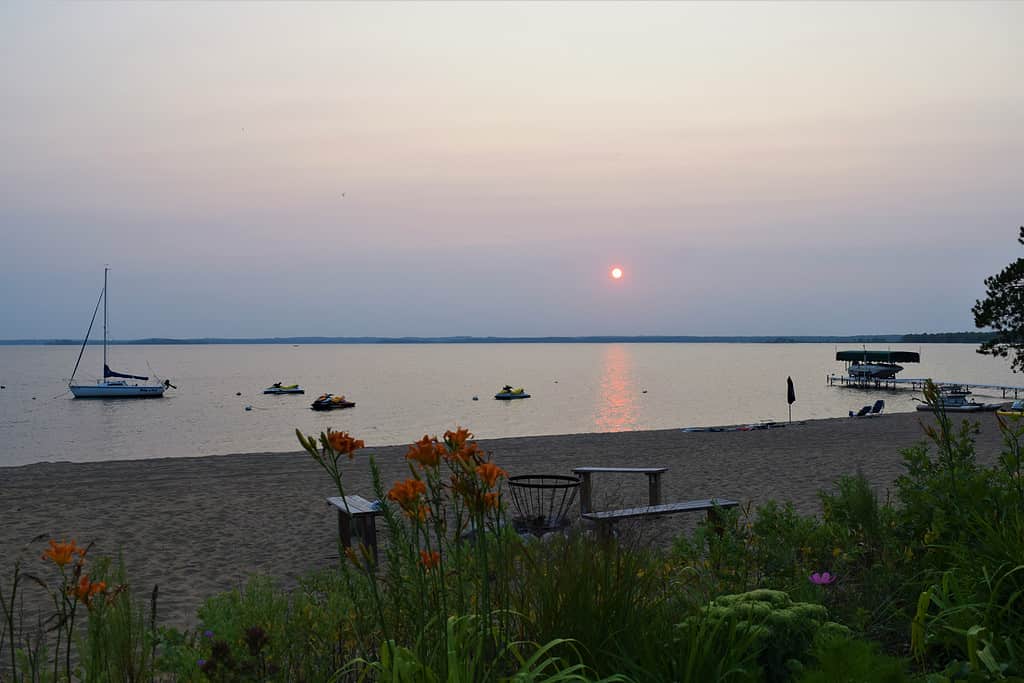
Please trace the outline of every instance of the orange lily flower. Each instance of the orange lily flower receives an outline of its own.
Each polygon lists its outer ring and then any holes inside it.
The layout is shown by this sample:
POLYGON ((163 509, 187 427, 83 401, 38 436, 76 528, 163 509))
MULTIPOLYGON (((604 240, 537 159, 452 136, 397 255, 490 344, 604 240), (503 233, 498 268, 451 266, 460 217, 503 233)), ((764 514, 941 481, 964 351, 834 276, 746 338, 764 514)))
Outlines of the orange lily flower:
POLYGON ((410 446, 406 456, 408 459, 417 461, 423 468, 438 467, 442 453, 446 452, 445 447, 438 443, 436 437, 430 437, 424 434, 424 437, 410 446))
POLYGON ((426 486, 423 482, 416 479, 408 479, 403 482, 397 482, 388 493, 388 499, 395 501, 408 516, 420 518, 422 514, 420 508, 420 496, 426 493, 426 486))
POLYGON ((503 469, 492 463, 488 462, 478 466, 475 470, 483 482, 490 488, 494 487, 499 477, 508 476, 503 469))
POLYGON ((467 440, 473 437, 473 435, 468 429, 458 426, 454 432, 450 430, 445 432, 444 439, 454 451, 460 450, 467 440))
POLYGON ((421 563, 426 570, 430 570, 438 566, 440 562, 440 553, 437 551, 428 552, 424 550, 420 550, 421 563))
POLYGON ((49 548, 42 553, 42 560, 51 560, 58 566, 63 567, 70 563, 73 555, 84 556, 86 549, 78 546, 73 538, 70 542, 63 542, 59 543, 52 539, 49 542, 49 548))
POLYGON ((483 501, 484 507, 487 508, 497 509, 499 507, 500 499, 500 494, 497 492, 492 492, 484 494, 483 501))
POLYGON ((448 459, 452 461, 457 461, 468 464, 481 461, 487 453, 481 449, 476 442, 466 442, 457 449, 447 455, 448 459))
POLYGON ((327 439, 331 449, 338 453, 343 453, 348 455, 349 459, 353 459, 355 451, 365 447, 364 441, 353 438, 349 433, 344 431, 338 432, 327 429, 327 439))
POLYGON ((68 590, 77 598, 88 605, 91 605, 92 598, 98 593, 105 591, 106 587, 106 582, 101 581, 95 582, 91 582, 88 575, 83 574, 80 578, 78 584, 74 587, 68 590))

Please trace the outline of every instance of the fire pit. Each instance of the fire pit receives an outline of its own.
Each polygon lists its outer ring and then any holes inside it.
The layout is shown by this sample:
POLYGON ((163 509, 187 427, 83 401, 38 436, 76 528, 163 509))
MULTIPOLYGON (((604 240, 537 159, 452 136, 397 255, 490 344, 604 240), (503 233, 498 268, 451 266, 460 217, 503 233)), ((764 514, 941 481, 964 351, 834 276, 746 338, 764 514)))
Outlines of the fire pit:
POLYGON ((569 526, 568 513, 575 499, 580 483, 579 477, 567 475, 519 475, 510 477, 507 482, 515 513, 513 523, 517 531, 530 533, 538 536, 569 526))

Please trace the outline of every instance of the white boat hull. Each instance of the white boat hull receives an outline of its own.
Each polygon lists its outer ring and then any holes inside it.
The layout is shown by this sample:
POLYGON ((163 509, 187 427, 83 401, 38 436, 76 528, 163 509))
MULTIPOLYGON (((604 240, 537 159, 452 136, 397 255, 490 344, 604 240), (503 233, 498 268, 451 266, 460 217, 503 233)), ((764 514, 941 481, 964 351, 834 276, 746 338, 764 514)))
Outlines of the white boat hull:
POLYGON ((855 362, 849 366, 849 376, 853 378, 862 379, 890 379, 895 378, 896 374, 901 371, 903 367, 895 364, 875 363, 863 363, 855 362))
MULTIPOLYGON (((962 404, 964 405, 942 406, 941 410, 945 412, 976 412, 987 409, 983 405, 979 404, 962 404)), ((916 406, 916 410, 921 411, 930 411, 937 412, 939 409, 927 404, 920 404, 916 406)))
POLYGON ((96 383, 89 385, 68 385, 75 398, 162 398, 166 388, 161 385, 137 385, 96 383))

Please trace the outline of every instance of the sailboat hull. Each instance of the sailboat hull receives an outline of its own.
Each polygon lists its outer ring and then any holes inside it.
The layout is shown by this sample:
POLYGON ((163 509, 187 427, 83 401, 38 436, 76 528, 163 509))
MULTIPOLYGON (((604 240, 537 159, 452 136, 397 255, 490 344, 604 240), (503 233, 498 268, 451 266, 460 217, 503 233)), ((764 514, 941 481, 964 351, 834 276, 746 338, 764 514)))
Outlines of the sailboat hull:
POLYGON ((90 385, 68 385, 75 398, 160 398, 164 396, 165 387, 161 385, 154 386, 98 383, 90 385))

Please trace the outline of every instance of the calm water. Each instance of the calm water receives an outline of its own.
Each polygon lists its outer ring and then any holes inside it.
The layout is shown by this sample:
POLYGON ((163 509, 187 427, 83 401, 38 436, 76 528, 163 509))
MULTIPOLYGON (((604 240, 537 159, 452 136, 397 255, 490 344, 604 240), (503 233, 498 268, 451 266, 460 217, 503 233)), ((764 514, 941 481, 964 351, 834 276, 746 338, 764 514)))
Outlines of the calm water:
MULTIPOLYGON (((462 424, 482 438, 713 425, 787 419, 786 376, 792 375, 796 389, 794 420, 845 416, 848 410, 884 397, 888 411, 913 411, 912 391, 869 392, 825 386, 826 374, 843 370, 832 344, 469 344, 461 345, 362 345, 112 346, 112 368, 146 373, 147 363, 179 387, 162 400, 74 400, 65 390, 77 347, 0 347, 0 453, 0 466, 59 460, 79 461, 297 450, 294 428, 316 433, 329 426, 350 431, 371 445, 403 443, 462 424), (348 410, 319 414, 308 409, 313 397, 324 392, 343 393, 358 406, 348 410), (274 381, 299 382, 308 390, 306 396, 264 396, 259 392, 274 381), (505 383, 526 387, 534 398, 511 402, 495 401, 492 394, 505 383)), ((908 365, 902 376, 1024 386, 1024 377, 1012 375, 1008 362, 977 355, 973 345, 891 346, 922 351, 922 364, 908 365)), ((101 350, 90 346, 81 367, 100 370, 101 350)))

